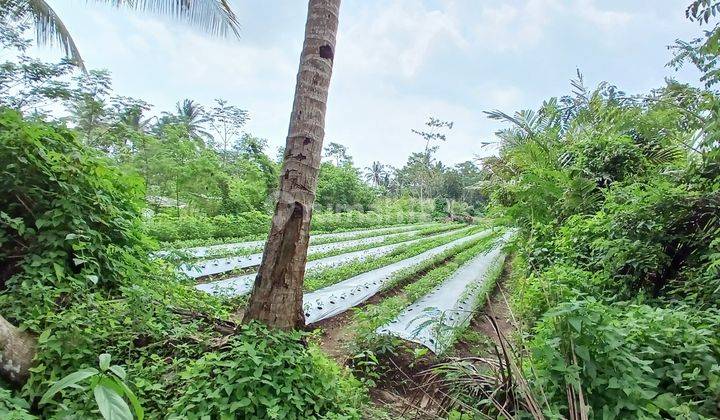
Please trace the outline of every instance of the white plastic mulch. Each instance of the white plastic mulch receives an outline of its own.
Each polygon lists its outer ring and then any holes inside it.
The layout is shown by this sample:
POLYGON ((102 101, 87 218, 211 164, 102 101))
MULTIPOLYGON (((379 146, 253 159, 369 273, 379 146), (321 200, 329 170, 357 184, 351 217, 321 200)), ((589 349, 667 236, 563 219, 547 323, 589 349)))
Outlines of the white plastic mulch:
MULTIPOLYGON (((265 240, 231 243, 181 249, 174 251, 179 253, 188 258, 202 258, 210 254, 218 252, 253 249, 262 248, 265 244, 265 240)), ((380 235, 386 232, 407 232, 420 229, 435 224, 433 223, 424 223, 420 224, 407 225, 406 227, 400 226, 396 226, 372 229, 366 229, 335 233, 312 235, 310 241, 319 240, 328 238, 341 240, 346 238, 350 238, 359 234, 365 234, 371 232, 380 235)), ((170 255, 173 251, 160 251, 153 254, 155 257, 161 258, 170 255)))
MULTIPOLYGON (((251 292, 257 272, 251 274, 238 276, 213 282, 195 285, 196 289, 215 295, 230 297, 239 296, 251 292)), ((338 266, 353 260, 360 260, 371 257, 381 256, 389 253, 399 247, 418 240, 399 243, 333 256, 311 261, 306 263, 306 270, 338 266)))
MULTIPOLYGON (((458 233, 463 229, 441 233, 431 236, 363 250, 351 252, 319 259, 307 262, 306 267, 306 271, 339 266, 354 261, 361 261, 368 258, 375 257, 379 257, 390 253, 401 246, 407 246, 426 239, 435 239, 458 233)), ((232 297, 243 295, 249 293, 253 286, 256 273, 228 278, 208 283, 200 284, 196 285, 195 288, 217 296, 232 297)))
POLYGON ((483 288, 483 283, 493 271, 503 264, 505 255, 502 249, 504 244, 511 236, 513 232, 507 232, 492 249, 479 255, 457 270, 440 285, 422 298, 410 305, 391 322, 378 328, 376 333, 396 336, 412 342, 419 343, 437 354, 441 354, 453 344, 456 330, 467 325, 472 315, 474 306, 483 288))
MULTIPOLYGON (((184 264, 179 267, 180 271, 192 278, 202 277, 221 273, 233 270, 256 266, 261 264, 263 253, 256 253, 251 255, 220 258, 197 262, 193 264, 184 264)), ((310 246, 308 249, 308 254, 320 253, 363 245, 368 245, 381 242, 385 240, 402 235, 417 233, 419 231, 412 231, 400 233, 377 236, 353 240, 310 246)))
POLYGON ((314 323, 341 313, 363 302, 382 290, 385 285, 392 276, 402 270, 416 265, 425 260, 430 259, 449 249, 467 242, 478 239, 491 233, 490 229, 456 240, 424 252, 415 256, 353 277, 338 283, 304 295, 304 311, 307 324, 314 323))

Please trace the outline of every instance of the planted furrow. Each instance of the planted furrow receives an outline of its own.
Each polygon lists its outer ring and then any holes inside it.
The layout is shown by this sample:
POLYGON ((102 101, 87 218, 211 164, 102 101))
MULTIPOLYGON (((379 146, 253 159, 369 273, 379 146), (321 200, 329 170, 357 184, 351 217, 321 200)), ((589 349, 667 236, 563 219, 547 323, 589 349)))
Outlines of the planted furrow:
MULTIPOLYGON (((262 260, 262 252, 249 255, 239 256, 202 261, 194 264, 187 263, 180 266, 180 271, 184 274, 192 278, 198 278, 223 273, 234 270, 252 267, 259 265, 262 260)), ((368 239, 361 239, 324 245, 308 247, 309 259, 312 260, 312 254, 327 252, 335 247, 340 249, 340 250, 358 246, 363 249, 372 247, 373 242, 364 243, 368 239)), ((394 236, 399 234, 381 236, 382 240, 395 238, 399 241, 409 240, 413 237, 402 237, 394 236)), ((345 260, 353 259, 345 257, 345 260)))
POLYGON ((417 301, 408 306, 394 319, 376 330, 378 334, 393 335, 423 345, 439 355, 451 347, 458 330, 466 326, 480 297, 486 295, 494 286, 496 278, 502 268, 505 256, 502 246, 509 238, 512 233, 508 232, 489 250, 478 255, 456 271, 443 282, 417 301))
POLYGON ((310 324, 330 317, 343 312, 363 302, 387 286, 394 275, 439 255, 452 248, 481 238, 490 234, 490 230, 485 230, 431 249, 414 256, 355 276, 336 284, 305 294, 304 299, 304 306, 306 323, 310 324))
MULTIPOLYGON (((458 231, 451 231, 442 233, 426 238, 422 238, 366 249, 351 252, 308 261, 306 265, 306 271, 319 271, 317 270, 339 267, 350 262, 358 264, 364 263, 371 259, 385 256, 402 247, 405 248, 423 241, 436 241, 441 239, 446 236, 457 235, 458 231)), ((249 293, 253 285, 256 273, 252 273, 202 284, 195 285, 196 289, 215 295, 229 297, 240 296, 249 293)), ((337 279, 341 279, 339 274, 332 276, 337 279)), ((312 286, 312 276, 309 282, 312 286)), ((459 232, 465 231, 462 228, 459 232)))
MULTIPOLYGON (((261 240, 228 243, 224 243, 213 245, 184 248, 156 252, 154 256, 162 258, 175 253, 186 258, 202 258, 225 252, 231 252, 254 251, 261 250, 265 243, 265 239, 261 240)), ((371 229, 355 230, 336 233, 331 233, 311 235, 310 244, 322 244, 341 241, 348 238, 353 238, 358 239, 384 235, 388 234, 408 232, 425 228, 431 226, 436 225, 436 223, 425 223, 419 224, 371 229)))

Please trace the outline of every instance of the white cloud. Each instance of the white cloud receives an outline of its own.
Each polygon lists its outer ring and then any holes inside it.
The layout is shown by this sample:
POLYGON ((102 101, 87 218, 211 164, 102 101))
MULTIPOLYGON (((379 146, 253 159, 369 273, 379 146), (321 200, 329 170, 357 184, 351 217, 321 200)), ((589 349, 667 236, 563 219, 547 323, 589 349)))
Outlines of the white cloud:
MULTIPOLYGON (((550 30, 557 25, 567 25, 573 22, 581 22, 601 31, 608 32, 627 26, 634 18, 632 13, 620 11, 606 10, 597 5, 595 0, 578 0, 562 2, 558 0, 523 0, 491 5, 481 6, 474 28, 477 44, 482 48, 496 52, 517 52, 524 49, 534 48, 544 40, 550 30)), ((473 2, 466 6, 469 12, 477 9, 477 3, 473 2)))
MULTIPOLYGON (((457 123, 438 154, 449 165, 485 151, 478 142, 489 139, 499 124, 486 118, 481 111, 498 108, 508 112, 537 106, 544 97, 563 92, 578 60, 586 72, 604 75, 631 92, 640 79, 645 84, 661 82, 666 70, 662 67, 667 53, 663 46, 674 38, 682 22, 682 6, 677 11, 678 19, 662 18, 670 5, 648 0, 649 8, 615 2, 612 10, 607 2, 598 0, 508 0, 491 2, 475 0, 349 0, 343 3, 334 73, 327 116, 327 141, 338 141, 349 146, 360 167, 379 160, 401 166, 409 154, 423 147, 409 129, 421 127, 429 114, 457 123), (649 57, 662 63, 652 69, 645 65, 649 57), (627 38, 628 30, 638 30, 638 37, 627 38), (657 42, 657 52, 648 50, 647 45, 657 42), (613 41, 613 48, 596 48, 613 41)), ((256 135, 270 139, 273 148, 284 143, 294 88, 307 2, 292 0, 245 0, 236 3, 244 27, 242 39, 234 41, 211 38, 171 20, 121 10, 53 0, 53 7, 66 20, 91 68, 107 68, 112 72, 116 93, 143 98, 156 105, 156 111, 171 110, 175 102, 187 97, 206 103, 219 96, 250 111, 252 118, 246 129, 256 135)), ((696 33, 696 25, 688 24, 688 33, 696 33)))
POLYGON ((626 27, 633 19, 632 13, 609 10, 604 10, 597 6, 593 0, 581 0, 574 5, 573 10, 580 18, 592 24, 599 29, 603 31, 611 31, 622 27, 626 27))
POLYGON ((407 78, 412 78, 436 48, 445 47, 449 44, 455 47, 466 48, 468 44, 461 34, 457 20, 445 11, 427 9, 421 0, 398 0, 390 2, 367 3, 361 15, 352 20, 342 20, 338 40, 338 56, 337 67, 346 71, 353 70, 360 73, 371 74, 399 74, 407 78))
POLYGON ((537 44, 542 40, 546 29, 550 24, 553 16, 561 7, 557 0, 528 0, 519 5, 514 5, 510 2, 497 5, 483 6, 480 10, 479 17, 474 26, 476 41, 480 47, 492 51, 518 50, 524 47, 531 47, 537 44))
POLYGON ((512 86, 485 85, 480 90, 479 94, 483 103, 490 107, 487 109, 498 109, 506 111, 516 110, 523 105, 523 101, 524 97, 523 92, 519 87, 512 86))

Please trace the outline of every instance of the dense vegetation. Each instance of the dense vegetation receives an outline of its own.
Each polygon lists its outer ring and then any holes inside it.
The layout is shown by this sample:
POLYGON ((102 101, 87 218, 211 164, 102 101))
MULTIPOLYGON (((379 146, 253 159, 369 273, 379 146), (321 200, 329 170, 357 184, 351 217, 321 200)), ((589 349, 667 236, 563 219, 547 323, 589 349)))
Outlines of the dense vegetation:
POLYGON ((142 232, 139 213, 143 190, 138 178, 124 176, 104 157, 82 145, 71 131, 45 123, 24 121, 16 111, 4 111, 0 116, 0 142, 3 152, 3 190, 14 198, 3 205, 2 260, 8 262, 2 278, 4 291, 0 297, 1 314, 9 320, 38 335, 38 353, 29 380, 16 396, 7 393, 6 406, 25 411, 34 400, 33 412, 44 415, 70 413, 84 418, 97 408, 87 388, 63 390, 61 396, 38 406, 38 398, 56 381, 71 372, 95 366, 98 355, 108 352, 123 370, 146 412, 191 416, 195 413, 236 413, 265 417, 269 410, 278 410, 277 400, 289 401, 278 416, 303 418, 314 413, 344 412, 353 409, 362 398, 362 390, 314 349, 301 344, 302 333, 288 334, 269 332, 257 326, 239 326, 224 320, 231 317, 232 307, 209 296, 192 291, 188 284, 162 263, 149 260, 149 239, 142 232), (218 380, 213 372, 226 369, 230 363, 237 375, 244 370, 255 374, 240 384, 230 377, 224 382, 218 380), (264 384, 268 375, 285 378, 283 383, 264 384), (226 398, 207 392, 225 387, 226 398), (303 367, 291 376, 273 373, 303 367), (234 392, 249 396, 239 402, 232 396, 234 392), (251 396, 245 389, 256 390, 251 396))
MULTIPOLYGON (((496 111, 489 116, 511 122, 511 127, 498 133, 502 141, 500 155, 484 160, 487 176, 481 186, 490 194, 492 214, 521 228, 512 284, 513 308, 521 320, 526 353, 524 371, 544 412, 551 417, 589 415, 594 418, 641 418, 654 417, 713 418, 720 415, 720 335, 720 145, 718 141, 717 112, 720 99, 715 92, 672 82, 648 95, 629 96, 607 83, 590 92, 580 79, 573 81, 574 94, 546 101, 538 111, 522 111, 510 116, 496 111)), ((708 42, 718 43, 715 31, 708 42)))

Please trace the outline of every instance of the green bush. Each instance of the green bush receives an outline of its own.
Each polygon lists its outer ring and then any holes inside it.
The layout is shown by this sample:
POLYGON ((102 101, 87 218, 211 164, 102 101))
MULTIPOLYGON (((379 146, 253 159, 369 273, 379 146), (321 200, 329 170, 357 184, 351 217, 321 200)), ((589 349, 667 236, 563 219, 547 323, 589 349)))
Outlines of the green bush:
POLYGON ((566 386, 581 387, 586 403, 592 410, 592 418, 627 418, 676 417, 691 418, 695 415, 716 418, 720 413, 717 402, 720 398, 720 330, 720 314, 716 311, 703 313, 687 308, 654 308, 648 305, 626 304, 604 304, 592 298, 583 301, 573 300, 551 309, 537 326, 531 343, 533 371, 526 373, 537 378, 532 383, 538 389, 542 389, 549 400, 554 414, 568 412, 566 386))
POLYGON ((534 325, 546 311, 560 303, 571 300, 583 295, 593 295, 600 296, 614 295, 617 291, 617 286, 607 277, 600 272, 591 272, 565 265, 555 265, 537 274, 533 273, 527 276, 522 276, 513 282, 513 308, 526 325, 534 325))
POLYGON ((4 388, 0 387, 0 417, 9 420, 29 420, 38 418, 29 413, 29 404, 24 399, 14 396, 12 391, 4 388))
POLYGON ((252 238, 259 235, 266 235, 270 227, 270 216, 258 211, 251 211, 234 215, 220 215, 212 217, 200 215, 184 215, 180 217, 164 214, 159 214, 146 221, 145 226, 147 233, 154 238, 163 242, 198 239, 227 238, 252 238))
POLYGON ((606 186, 615 181, 621 181, 630 176, 642 173, 646 168, 646 160, 642 150, 629 135, 599 135, 585 137, 571 146, 569 152, 575 156, 573 167, 578 169, 584 176, 594 181, 600 186, 606 186))
MULTIPOLYGON (((29 418, 28 413, 44 418, 98 418, 98 405, 88 388, 65 387, 40 405, 40 398, 55 382, 71 373, 98 365, 98 354, 109 353, 117 365, 127 373, 126 382, 150 418, 163 418, 184 407, 193 389, 223 391, 222 376, 188 368, 213 360, 231 361, 242 353, 245 363, 275 369, 270 380, 265 376, 251 385, 255 390, 267 386, 267 397, 298 391, 302 397, 319 396, 313 403, 290 396, 266 413, 335 414, 355 417, 364 396, 354 380, 314 350, 303 347, 300 335, 275 335, 256 327, 238 327, 238 334, 232 335, 233 324, 226 321, 232 309, 231 304, 195 290, 164 263, 149 259, 150 240, 143 234, 140 217, 143 188, 136 178, 124 175, 105 159, 83 146, 67 128, 38 121, 27 121, 13 111, 0 111, 0 159, 4 200, 0 202, 0 260, 3 268, 0 295, 0 313, 12 323, 37 335, 37 354, 27 382, 16 394, 0 389, 0 418, 29 418), (252 352, 265 346, 266 353, 252 352)), ((269 217, 258 212, 241 215, 243 224, 230 217, 213 219, 205 225, 189 220, 169 228, 168 217, 160 216, 158 232, 176 236, 180 230, 201 236, 218 225, 236 235, 267 222, 269 217)), ((258 411, 267 400, 256 404, 258 411)))
POLYGON ((143 188, 140 179, 122 173, 95 152, 84 147, 69 130, 63 127, 23 120, 19 113, 0 109, 0 186, 4 198, 0 204, 0 259, 5 267, 0 274, 6 293, 2 300, 3 315, 14 320, 25 319, 28 308, 38 308, 39 313, 56 307, 58 302, 83 301, 82 292, 114 289, 146 271, 147 240, 140 232, 140 204, 143 198, 143 188))
POLYGON ((359 418, 360 414, 356 409, 365 398, 361 385, 347 373, 342 371, 316 348, 307 348, 302 339, 305 334, 298 332, 269 332, 262 328, 245 326, 228 341, 222 352, 209 353, 193 362, 179 375, 181 395, 173 404, 171 418, 198 418, 204 416, 215 418, 267 418, 300 419, 323 417, 359 418))

